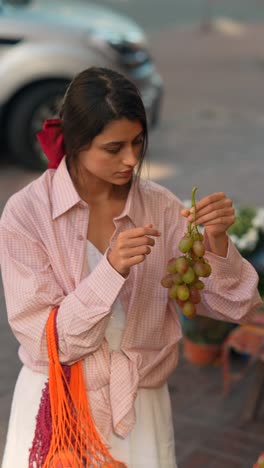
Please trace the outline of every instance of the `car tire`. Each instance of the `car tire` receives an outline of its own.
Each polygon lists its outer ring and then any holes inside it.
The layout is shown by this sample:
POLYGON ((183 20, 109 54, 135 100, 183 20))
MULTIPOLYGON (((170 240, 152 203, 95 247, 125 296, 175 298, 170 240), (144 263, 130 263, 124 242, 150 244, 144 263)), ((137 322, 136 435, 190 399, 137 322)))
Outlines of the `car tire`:
POLYGON ((66 89, 69 83, 68 81, 56 81, 40 83, 32 86, 21 93, 14 101, 8 115, 6 132, 7 138, 7 146, 14 160, 23 166, 35 170, 45 170, 47 167, 47 161, 45 156, 41 150, 36 137, 36 133, 41 130, 43 123, 46 118, 53 118, 57 116, 57 112, 59 105, 59 101, 63 98, 66 89))

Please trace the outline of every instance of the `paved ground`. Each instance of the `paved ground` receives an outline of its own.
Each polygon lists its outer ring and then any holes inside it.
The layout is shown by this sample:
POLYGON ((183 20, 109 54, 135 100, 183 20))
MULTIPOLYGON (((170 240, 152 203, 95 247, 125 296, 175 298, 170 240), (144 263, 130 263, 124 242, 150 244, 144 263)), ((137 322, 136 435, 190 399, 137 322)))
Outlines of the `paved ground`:
MULTIPOLYGON (((224 36, 215 32, 209 35, 201 34, 198 28, 157 31, 151 35, 151 45, 165 81, 166 91, 162 125, 151 136, 150 154, 153 163, 150 170, 150 175, 184 198, 188 198, 193 185, 200 185, 199 195, 220 189, 224 190, 238 202, 257 204, 263 204, 263 136, 264 126, 263 93, 264 53, 263 47, 264 27, 250 27, 240 36, 224 36)), ((242 382, 228 398, 221 398, 221 373, 218 367, 200 370, 181 360, 179 367, 171 379, 170 386, 175 426, 175 436, 179 468, 251 468, 260 451, 264 449, 264 410, 257 422, 245 426, 240 423, 240 416, 249 391, 254 384, 254 374, 242 382)), ((13 387, 19 367, 19 363, 16 356, 17 346, 8 328, 2 290, 0 285, 0 308, 1 314, 0 345, 0 459, 2 452, 13 387)), ((0 168, 0 211, 9 196, 37 175, 7 165, 0 168)))
POLYGON ((264 175, 263 154, 264 111, 263 102, 264 55, 263 42, 264 33, 263 26, 246 28, 239 36, 229 36, 214 32, 208 35, 201 33, 198 27, 187 30, 179 28, 154 33, 151 44, 164 78, 167 99, 164 104, 164 117, 160 129, 153 135, 150 158, 154 162, 162 160, 171 166, 171 174, 164 180, 159 180, 182 197, 188 199, 193 185, 199 185, 199 196, 217 190, 224 190, 231 198, 240 203, 261 205, 263 201, 263 179, 264 175))
POLYGON ((264 446, 264 404, 255 422, 244 424, 241 419, 244 406, 248 400, 250 390, 255 381, 254 371, 239 385, 235 386, 229 396, 224 398, 222 394, 222 387, 221 370, 219 366, 202 369, 197 368, 187 362, 182 357, 180 365, 171 378, 170 387, 174 419, 176 450, 178 458, 179 468, 252 468, 254 462, 264 446))

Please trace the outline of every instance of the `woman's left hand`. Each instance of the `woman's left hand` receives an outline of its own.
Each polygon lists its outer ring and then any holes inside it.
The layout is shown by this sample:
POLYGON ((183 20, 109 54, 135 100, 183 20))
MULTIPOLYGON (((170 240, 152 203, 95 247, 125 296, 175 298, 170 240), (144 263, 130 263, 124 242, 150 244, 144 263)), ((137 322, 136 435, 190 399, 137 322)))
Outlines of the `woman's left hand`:
MULTIPOLYGON (((210 245, 212 251, 217 254, 225 256, 227 251, 227 237, 226 232, 231 225, 235 223, 235 209, 234 211, 232 200, 228 198, 223 192, 218 192, 209 195, 203 198, 196 203, 196 223, 204 226, 210 245)), ((194 222, 194 208, 189 209, 184 209, 180 212, 183 216, 188 218, 188 221, 194 222)))

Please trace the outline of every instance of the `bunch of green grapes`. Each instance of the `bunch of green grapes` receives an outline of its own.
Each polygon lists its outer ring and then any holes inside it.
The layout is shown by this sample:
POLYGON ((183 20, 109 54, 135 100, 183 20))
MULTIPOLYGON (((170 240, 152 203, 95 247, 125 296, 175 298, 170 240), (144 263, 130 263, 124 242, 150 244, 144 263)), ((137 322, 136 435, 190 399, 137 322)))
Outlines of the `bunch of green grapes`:
POLYGON ((211 273, 211 267, 208 262, 204 259, 205 249, 203 241, 203 235, 199 231, 196 224, 195 194, 198 187, 194 187, 192 191, 192 206, 194 210, 194 221, 188 223, 188 229, 180 241, 178 247, 179 251, 184 254, 177 258, 173 258, 169 261, 166 275, 161 281, 162 286, 169 289, 169 297, 176 300, 184 314, 189 318, 194 318, 196 314, 196 306, 201 300, 201 296, 200 291, 205 287, 204 282, 199 278, 209 277, 211 273))

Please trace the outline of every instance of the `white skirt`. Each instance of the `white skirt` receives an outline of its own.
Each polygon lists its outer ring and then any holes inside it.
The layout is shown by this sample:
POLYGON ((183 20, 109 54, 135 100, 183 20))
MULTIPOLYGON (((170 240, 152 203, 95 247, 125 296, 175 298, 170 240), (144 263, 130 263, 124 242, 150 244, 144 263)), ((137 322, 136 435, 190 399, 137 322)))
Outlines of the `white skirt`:
MULTIPOLYGON (((139 389, 135 403, 136 415, 136 424, 125 440, 112 433, 110 437, 110 452, 116 458, 126 463, 129 468, 177 468, 174 449, 174 438, 170 398, 167 384, 157 389, 139 389)), ((18 378, 13 397, 11 412, 2 468, 28 468, 29 450, 32 444, 35 430, 36 416, 38 412, 42 391, 47 380, 45 375, 35 372, 23 365, 18 378)))

